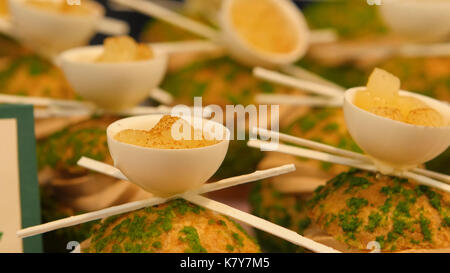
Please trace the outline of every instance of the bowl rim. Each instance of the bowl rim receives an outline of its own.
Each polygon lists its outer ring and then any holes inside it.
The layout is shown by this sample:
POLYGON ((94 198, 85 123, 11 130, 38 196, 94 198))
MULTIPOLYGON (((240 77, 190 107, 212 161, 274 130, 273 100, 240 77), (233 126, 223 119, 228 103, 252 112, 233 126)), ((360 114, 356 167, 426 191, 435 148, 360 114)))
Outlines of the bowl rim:
POLYGON ((96 10, 85 15, 66 13, 68 14, 64 14, 34 7, 32 5, 28 5, 25 0, 8 0, 9 6, 15 5, 23 9, 44 15, 48 17, 52 17, 59 20, 70 20, 74 19, 79 20, 84 20, 87 18, 100 18, 104 17, 106 12, 104 7, 100 3, 90 0, 86 2, 90 5, 96 10))
POLYGON ((244 39, 240 37, 236 31, 234 31, 234 27, 230 19, 231 11, 231 7, 235 0, 225 0, 222 4, 219 17, 223 27, 222 32, 225 32, 232 37, 232 43, 236 43, 241 47, 250 52, 255 56, 267 62, 275 64, 284 64, 293 62, 303 57, 306 53, 309 47, 309 40, 310 32, 305 18, 302 12, 292 2, 285 0, 267 0, 279 6, 283 13, 295 27, 298 38, 297 46, 291 51, 287 53, 274 53, 261 50, 251 45, 244 39))
MULTIPOLYGON (((77 54, 88 52, 97 53, 100 55, 104 45, 92 45, 90 46, 85 46, 72 48, 64 51, 59 54, 57 58, 61 64, 73 64, 89 66, 95 66, 96 68, 107 67, 111 67, 126 66, 147 65, 154 64, 160 61, 165 61, 166 63, 168 59, 168 55, 165 51, 153 50, 153 56, 148 59, 132 61, 118 62, 97 62, 94 60, 90 60, 84 61, 76 59, 77 54)), ((151 46, 148 47, 151 48, 151 46)))
POLYGON ((399 90, 399 94, 417 98, 424 102, 431 108, 437 111, 441 114, 445 114, 445 113, 428 104, 427 101, 432 101, 432 103, 440 105, 440 108, 447 108, 448 114, 443 118, 446 118, 448 122, 446 126, 435 127, 429 126, 411 124, 400 121, 395 120, 385 117, 377 115, 359 107, 354 104, 353 100, 354 96, 357 92, 363 91, 368 87, 364 86, 360 86, 358 87, 354 87, 346 90, 344 94, 344 109, 346 108, 345 106, 347 105, 353 109, 356 109, 356 111, 360 111, 367 115, 386 121, 392 122, 410 129, 415 128, 425 130, 446 130, 450 129, 450 106, 436 99, 419 94, 412 92, 404 90, 399 90))
MULTIPOLYGON (((214 144, 206 146, 194 148, 170 149, 147 147, 138 145, 126 143, 119 141, 115 139, 112 131, 114 126, 116 126, 118 122, 128 121, 133 120, 159 117, 160 119, 168 114, 150 114, 148 115, 143 115, 124 118, 116 121, 112 123, 108 126, 106 130, 107 138, 108 142, 110 141, 115 144, 136 149, 139 149, 143 151, 157 151, 171 153, 179 151, 193 151, 191 150, 197 151, 210 149, 215 148, 219 146, 228 144, 230 139, 227 137, 214 144)), ((201 119, 204 121, 211 122, 225 128, 226 134, 228 136, 230 135, 230 131, 227 127, 222 124, 218 122, 197 117, 192 117, 195 119, 201 119)), ((182 116, 174 115, 170 114, 170 116, 177 116, 183 118, 182 116)))

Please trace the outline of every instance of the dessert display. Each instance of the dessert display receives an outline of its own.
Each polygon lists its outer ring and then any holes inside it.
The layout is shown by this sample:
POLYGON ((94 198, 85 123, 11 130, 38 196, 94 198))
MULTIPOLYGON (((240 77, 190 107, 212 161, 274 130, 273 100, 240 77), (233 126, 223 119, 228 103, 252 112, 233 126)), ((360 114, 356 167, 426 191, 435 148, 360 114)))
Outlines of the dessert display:
POLYGON ((8 35, 18 38, 17 42, 7 37, 0 36, 0 103, 11 101, 34 104, 42 224, 21 227, 15 234, 20 239, 43 234, 45 252, 118 253, 182 253, 339 252, 368 253, 375 249, 381 252, 450 252, 450 180, 449 176, 450 112, 450 70, 448 54, 433 51, 416 57, 399 54, 401 45, 418 46, 388 30, 377 13, 377 7, 353 0, 336 3, 305 3, 298 9, 294 0, 191 0, 170 10, 156 2, 137 0, 110 0, 117 4, 153 17, 139 37, 123 35, 105 37, 103 44, 86 46, 103 19, 104 9, 100 3, 82 0, 80 6, 64 1, 10 0, 9 12, 5 2, 0 1, 0 14, 9 15, 15 27, 8 35), (303 81, 305 87, 299 88, 256 75, 253 68, 260 66, 303 81), (270 95, 322 100, 336 99, 336 104, 284 103, 270 100, 270 95), (200 38, 216 47, 204 52, 181 48, 187 41, 200 38), (155 101, 151 94, 168 91, 170 102, 155 101), (267 95, 268 122, 264 119, 260 95, 267 95), (203 110, 201 117, 195 112, 194 98, 201 98, 203 110), (223 111, 221 120, 216 120, 219 111, 208 116, 206 106, 223 111), (325 33, 336 35, 335 40, 316 42, 325 33), (241 118, 236 106, 250 109, 241 118), (270 141, 276 141, 271 150, 263 149, 270 141), (189 113, 179 113, 176 106, 183 106, 189 113), (70 251, 69 242, 81 243, 70 251), (315 86, 333 91, 317 92, 315 86), (344 48, 353 54, 340 54, 344 48), (238 128, 237 120, 246 122, 238 128), (234 138, 245 134, 244 140, 234 138))

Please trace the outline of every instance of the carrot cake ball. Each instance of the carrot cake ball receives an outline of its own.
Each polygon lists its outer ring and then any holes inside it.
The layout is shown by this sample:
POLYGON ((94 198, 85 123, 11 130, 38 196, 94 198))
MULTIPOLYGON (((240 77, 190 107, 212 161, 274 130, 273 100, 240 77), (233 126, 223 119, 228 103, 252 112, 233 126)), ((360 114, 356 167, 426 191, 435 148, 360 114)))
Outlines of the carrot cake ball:
POLYGON ((117 119, 113 117, 95 117, 91 119, 69 127, 55 133, 47 138, 42 140, 37 143, 38 166, 41 171, 45 168, 49 168, 58 173, 57 177, 73 178, 89 174, 90 172, 84 168, 77 165, 78 160, 83 156, 87 157, 107 163, 112 164, 112 159, 109 153, 106 138, 106 127, 111 123, 117 119))
MULTIPOLYGON (((289 228, 311 239, 344 252, 368 252, 367 246, 371 242, 378 242, 381 252, 450 252, 450 194, 418 184, 414 181, 362 171, 353 170, 340 174, 327 182, 325 186, 318 187, 312 195, 299 195, 287 194, 274 190, 273 185, 269 184, 262 188, 260 183, 258 190, 252 196, 253 210, 260 213, 262 217, 289 228)), ((263 244, 263 248, 272 251, 299 252, 306 251, 298 246, 277 240, 265 233, 260 232, 257 237, 263 244)))
POLYGON ((5 56, 0 58, 0 93, 12 95, 29 96, 46 97, 62 99, 75 99, 76 96, 73 90, 68 84, 61 70, 42 58, 32 53, 23 53, 23 52, 16 55, 5 56))
POLYGON ((337 176, 315 191, 314 196, 308 202, 308 212, 312 225, 304 234, 312 238, 323 238, 318 240, 333 246, 343 251, 366 251, 367 244, 372 241, 379 242, 382 252, 450 251, 450 194, 426 186, 420 185, 411 180, 360 171, 350 171, 337 176), (317 235, 317 229, 321 230, 323 234, 317 235), (326 233, 330 238, 322 237, 326 233))
POLYGON ((258 244, 233 220, 201 207, 192 204, 180 199, 160 205, 142 209, 132 212, 107 218, 94 228, 92 235, 89 240, 82 244, 82 251, 89 253, 111 252, 120 253, 147 253, 151 252, 164 253, 205 253, 209 252, 222 253, 250 253, 261 252, 258 244))

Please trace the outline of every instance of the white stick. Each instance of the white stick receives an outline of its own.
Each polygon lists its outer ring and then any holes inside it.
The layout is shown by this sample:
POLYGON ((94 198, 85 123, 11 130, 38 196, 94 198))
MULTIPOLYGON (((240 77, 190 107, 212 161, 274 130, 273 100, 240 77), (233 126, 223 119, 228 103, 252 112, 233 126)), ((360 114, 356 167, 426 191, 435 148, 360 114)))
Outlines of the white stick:
POLYGON ((89 103, 71 100, 52 99, 43 97, 21 96, 12 95, 0 94, 0 102, 4 103, 21 104, 30 104, 36 106, 48 107, 53 106, 63 107, 82 108, 89 109, 93 106, 89 103))
POLYGON ((333 87, 328 86, 296 78, 277 72, 259 67, 253 68, 253 75, 258 78, 290 87, 296 88, 304 91, 308 91, 320 95, 328 96, 334 98, 338 97, 339 98, 343 97, 343 92, 340 90, 333 87))
MULTIPOLYGON (((253 181, 265 179, 265 178, 284 174, 295 171, 295 164, 288 164, 278 167, 276 167, 265 170, 259 170, 252 173, 234 177, 223 179, 219 181, 206 184, 199 188, 189 191, 193 194, 201 194, 213 191, 215 191, 234 186, 253 181)), ((110 176, 114 177, 119 179, 128 181, 128 178, 125 177, 120 170, 108 164, 95 160, 86 157, 82 157, 77 163, 79 165, 88 169, 110 176)))
POLYGON ((311 44, 324 43, 332 43, 337 41, 338 39, 338 35, 335 29, 318 29, 310 31, 310 34, 309 41, 311 44))
POLYGON ((148 1, 136 0, 110 0, 113 2, 118 3, 124 6, 132 8, 145 14, 159 19, 165 21, 174 25, 192 32, 213 41, 219 41, 220 35, 216 30, 194 20, 192 20, 173 11, 148 1))
POLYGON ((342 98, 332 99, 328 98, 318 97, 303 96, 299 95, 275 94, 257 94, 255 97, 255 102, 259 104, 275 104, 294 105, 298 106, 327 107, 340 107, 343 103, 342 98))
POLYGON ((96 27, 96 30, 101 33, 109 35, 114 35, 116 36, 121 35, 125 35, 129 33, 130 28, 128 23, 124 21, 109 17, 105 17, 100 20, 96 27))
MULTIPOLYGON (((343 149, 320 143, 306 139, 268 130, 254 127, 252 131, 255 135, 259 134, 261 136, 268 138, 278 139, 284 141, 313 149, 343 156, 360 160, 364 162, 372 162, 372 160, 368 157, 366 155, 343 149)), ((420 168, 415 168, 410 171, 415 173, 435 179, 445 183, 450 184, 450 176, 443 174, 427 170, 420 168)))
MULTIPOLYGON (((356 159, 352 159, 344 157, 332 155, 330 154, 292 146, 282 144, 278 144, 276 148, 272 143, 264 141, 256 140, 248 140, 248 146, 258 148, 260 148, 265 145, 272 147, 276 151, 296 156, 308 158, 332 163, 337 164, 345 165, 373 172, 377 172, 377 168, 372 164, 368 164, 365 162, 356 159)), ((394 173, 393 175, 401 177, 409 178, 413 179, 420 184, 423 184, 429 186, 448 192, 450 192, 450 185, 441 182, 425 176, 420 175, 407 171, 408 172, 394 173)))
POLYGON ((118 179, 128 181, 128 178, 118 169, 108 164, 95 160, 88 158, 83 156, 77 163, 78 165, 88 169, 96 171, 106 175, 111 176, 118 179))
POLYGON ((416 181, 420 184, 426 185, 432 187, 440 189, 447 192, 450 192, 450 185, 442 183, 431 178, 408 171, 397 175, 401 177, 409 178, 416 181))
POLYGON ((326 79, 321 76, 314 73, 298 66, 290 64, 286 65, 279 67, 281 71, 294 77, 305 80, 309 81, 323 85, 334 88, 341 91, 345 91, 346 89, 341 86, 337 85, 337 84, 326 79))
POLYGON ((210 199, 197 195, 190 195, 184 194, 183 198, 190 202, 233 218, 248 224, 256 228, 269 233, 297 245, 319 253, 340 253, 340 252, 332 248, 314 241, 305 237, 304 237, 293 231, 278 225, 274 224, 269 221, 263 219, 242 211, 210 199))
POLYGON ((93 111, 85 109, 63 109, 50 107, 48 108, 40 109, 38 108, 34 108, 34 118, 39 119, 58 117, 75 117, 88 116, 92 115, 93 111))
POLYGON ((44 233, 58 229, 72 226, 96 220, 111 216, 120 214, 160 204, 168 201, 170 199, 161 198, 157 197, 153 197, 148 199, 139 201, 132 202, 121 205, 115 206, 100 210, 66 218, 31 227, 20 230, 16 233, 17 237, 24 238, 44 233))
POLYGON ((432 171, 420 168, 416 168, 412 170, 412 172, 425 176, 432 178, 448 183, 450 183, 450 176, 432 171))
POLYGON ((367 163, 371 163, 371 160, 369 158, 362 154, 342 149, 325 144, 298 137, 296 137, 289 135, 277 132, 271 131, 261 128, 253 127, 252 131, 255 135, 259 134, 261 136, 268 138, 272 138, 277 139, 298 145, 303 146, 320 151, 340 155, 345 157, 357 159, 367 163))
MULTIPOLYGON (((173 114, 172 111, 175 107, 171 107, 163 105, 161 105, 156 107, 146 106, 137 106, 133 108, 119 112, 120 113, 114 113, 124 116, 131 116, 141 115, 162 114, 166 114, 168 115, 173 114)), ((208 106, 203 108, 203 113, 202 113, 204 117, 210 117, 212 112, 212 108, 208 106)), ((191 113, 195 113, 193 107, 190 107, 191 113)))
POLYGON ((295 171, 295 164, 287 164, 281 166, 268 169, 264 170, 259 170, 249 174, 233 177, 221 180, 216 182, 205 184, 199 189, 190 191, 191 193, 198 194, 202 194, 223 189, 234 186, 253 181, 262 180, 266 178, 280 175, 295 171))
MULTIPOLYGON (((180 198, 180 195, 176 195, 168 198, 161 198, 155 197, 140 201, 132 202, 92 212, 66 218, 40 225, 34 226, 17 231, 17 235, 19 238, 23 238, 47 232, 61 228, 67 227, 119 214, 124 213, 151 206, 163 203, 176 198, 180 198)), ((204 185, 199 189, 193 190, 192 193, 204 193, 233 186, 282 174, 294 171, 296 167, 292 164, 256 172, 252 174, 249 174, 223 180, 213 183, 204 185)), ((114 174, 114 177, 127 178, 121 176, 119 170, 111 166, 107 167, 104 163, 84 159, 82 163, 87 168, 101 172, 107 175, 111 175, 114 174)))
POLYGON ((168 92, 159 88, 154 88, 150 93, 150 98, 151 98, 157 101, 162 104, 166 105, 170 105, 173 103, 174 99, 172 95, 168 92))
POLYGON ((160 51, 169 54, 181 53, 190 52, 213 52, 223 50, 223 47, 222 47, 216 43, 210 41, 204 40, 191 40, 189 41, 168 42, 150 43, 149 46, 156 51, 160 51))
POLYGON ((362 161, 345 157, 338 156, 326 153, 293 146, 281 144, 276 145, 276 146, 269 142, 258 140, 249 140, 247 144, 251 147, 259 148, 264 145, 270 145, 270 147, 274 147, 276 151, 284 153, 307 158, 339 164, 350 166, 367 170, 372 171, 376 171, 376 168, 372 165, 362 161))
POLYGON ((435 44, 430 44, 426 45, 418 44, 409 44, 401 45, 397 52, 400 56, 409 57, 419 57, 442 56, 450 56, 450 43, 437 43, 435 44))
POLYGON ((145 115, 154 114, 170 114, 172 110, 172 107, 168 107, 163 105, 155 107, 147 106, 137 106, 130 109, 121 111, 119 114, 125 116, 145 115))

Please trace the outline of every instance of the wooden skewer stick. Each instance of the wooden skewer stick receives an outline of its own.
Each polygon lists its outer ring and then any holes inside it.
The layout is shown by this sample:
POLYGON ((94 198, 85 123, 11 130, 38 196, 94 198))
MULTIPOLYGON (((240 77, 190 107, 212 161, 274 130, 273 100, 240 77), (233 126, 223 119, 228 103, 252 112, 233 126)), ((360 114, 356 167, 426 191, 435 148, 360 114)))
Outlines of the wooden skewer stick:
POLYGON ((52 106, 78 108, 90 109, 94 106, 92 104, 84 102, 72 100, 66 100, 47 98, 42 97, 22 96, 0 94, 0 102, 4 103, 21 104, 30 104, 35 106, 48 107, 52 106))
MULTIPOLYGON (((223 189, 241 184, 245 181, 249 182, 257 180, 261 180, 267 178, 267 175, 276 176, 284 174, 295 170, 295 164, 288 164, 279 167, 275 167, 270 169, 264 170, 259 170, 249 174, 234 177, 223 179, 219 181, 205 184, 198 189, 191 190, 190 193, 195 194, 202 194, 223 189)), ((118 179, 128 181, 128 178, 125 177, 121 171, 114 167, 108 164, 95 160, 86 157, 82 157, 77 164, 85 168, 110 176, 114 177, 118 179)))
POLYGON ((432 178, 442 181, 446 183, 450 183, 450 176, 440 173, 424 169, 420 168, 414 168, 412 171, 415 173, 432 178))
MULTIPOLYGON (((111 17, 102 17, 98 23, 95 27, 98 32, 109 35, 128 35, 130 28, 129 24, 125 21, 121 20, 111 17)), ((19 38, 16 30, 15 32, 14 26, 11 22, 11 19, 4 17, 6 16, 0 16, 0 32, 6 34, 15 38, 19 38)))
POLYGON ((86 109, 71 109, 47 108, 42 109, 36 108, 34 110, 34 118, 37 119, 42 119, 60 117, 70 118, 71 117, 76 117, 91 116, 93 112, 86 109))
POLYGON ((320 151, 326 152, 339 155, 364 161, 367 163, 372 163, 365 155, 351 151, 346 150, 335 147, 321 143, 310 140, 281 133, 260 128, 255 127, 251 129, 255 135, 260 134, 258 135, 268 138, 280 139, 279 140, 298 145, 303 146, 320 151))
POLYGON ((118 169, 108 164, 86 157, 83 156, 77 163, 78 165, 83 167, 112 177, 122 180, 128 181, 128 178, 118 169))
POLYGON ((253 75, 258 78, 290 87, 296 88, 305 91, 311 92, 316 94, 334 98, 343 98, 343 91, 336 88, 321 84, 296 78, 274 71, 259 67, 253 68, 253 75))
POLYGON ((130 28, 129 24, 125 21, 120 20, 112 17, 103 17, 99 22, 96 27, 96 30, 104 34, 117 36, 120 35, 126 35, 130 32, 130 28))
POLYGON ((190 31, 196 34, 209 39, 213 41, 217 41, 220 39, 220 35, 217 31, 212 28, 201 23, 197 22, 179 14, 178 13, 149 1, 133 0, 113 0, 111 1, 124 6, 132 8, 145 14, 159 19, 167 22, 171 24, 190 31))
POLYGON ((288 64, 289 65, 284 65, 278 68, 283 72, 296 78, 298 78, 316 83, 334 88, 341 91, 345 91, 345 88, 327 79, 323 78, 323 77, 305 69, 296 65, 288 64))
MULTIPOLYGON (((370 163, 372 162, 370 158, 363 154, 358 153, 324 144, 302 138, 289 135, 260 128, 253 127, 252 131, 255 135, 259 134, 261 136, 268 138, 278 139, 287 142, 317 150, 339 155, 346 157, 357 159, 362 161, 370 163)), ((450 176, 443 174, 427 170, 420 168, 415 168, 411 170, 411 171, 420 175, 429 177, 434 179, 439 180, 445 183, 450 184, 450 176)))
POLYGON ((313 44, 332 43, 337 42, 339 38, 339 36, 336 30, 334 29, 328 28, 330 29, 322 29, 312 30, 310 33, 309 41, 312 45, 313 44))
MULTIPOLYGON (((251 140, 247 143, 249 147, 260 148, 265 145, 269 147, 269 146, 275 149, 275 151, 302 157, 338 164, 345 165, 373 172, 377 172, 377 168, 372 164, 361 161, 361 160, 338 156, 322 152, 281 144, 276 145, 277 147, 272 143, 264 141, 258 140, 251 140)), ((423 176, 409 171, 404 172, 394 173, 393 175, 401 177, 409 178, 413 179, 419 183, 425 185, 430 186, 450 193, 450 185, 441 182, 428 177, 423 176)))
MULTIPOLYGON (((26 228, 18 231, 16 235, 20 238, 23 238, 47 232, 61 228, 67 227, 115 215, 120 214, 163 203, 173 199, 180 198, 180 194, 165 198, 155 197, 144 200, 132 202, 92 212, 66 218, 36 226, 26 228)), ((236 177, 226 179, 213 183, 204 185, 199 189, 193 190, 192 193, 204 193, 233 186, 282 174, 291 172, 295 170, 295 164, 291 164, 265 170, 257 171, 253 173, 236 177)), ((88 160, 82 159, 83 166, 117 178, 124 178, 120 171, 111 166, 105 166, 106 164, 90 159, 88 160)))
POLYGON ((341 98, 336 99, 332 98, 314 97, 299 95, 275 94, 257 94, 255 97, 255 102, 259 104, 280 104, 301 106, 322 107, 338 107, 342 106, 343 102, 341 98))
MULTIPOLYGON (((86 115, 104 111, 104 110, 98 108, 94 105, 88 102, 82 102, 71 100, 64 100, 39 97, 27 97, 11 95, 0 94, 0 103, 23 104, 30 104, 39 107, 47 107, 43 109, 35 109, 36 118, 45 118, 59 116, 57 117, 65 116, 63 117, 86 115)), ((119 113, 121 115, 127 116, 162 113, 170 113, 173 108, 161 105, 157 107, 141 106, 137 106, 133 108, 125 110, 119 113)), ((165 100, 165 102, 170 102, 171 97, 164 93, 165 91, 157 90, 159 100, 165 100)))
POLYGON ((187 41, 167 42, 148 43, 148 44, 154 51, 160 51, 169 54, 183 53, 192 52, 211 52, 222 51, 223 47, 211 41, 205 40, 191 40, 187 41))
POLYGON ((154 88, 150 93, 150 98, 151 98, 157 101, 162 104, 166 105, 170 105, 173 103, 174 99, 172 95, 168 92, 159 88, 154 88))
POLYGON ((188 201, 198 205, 228 216, 248 224, 258 229, 262 230, 280 238, 284 239, 292 243, 316 252, 323 253, 340 253, 340 252, 332 248, 316 242, 300 235, 293 231, 278 225, 271 223, 271 222, 226 205, 199 195, 184 194, 182 197, 188 201))

